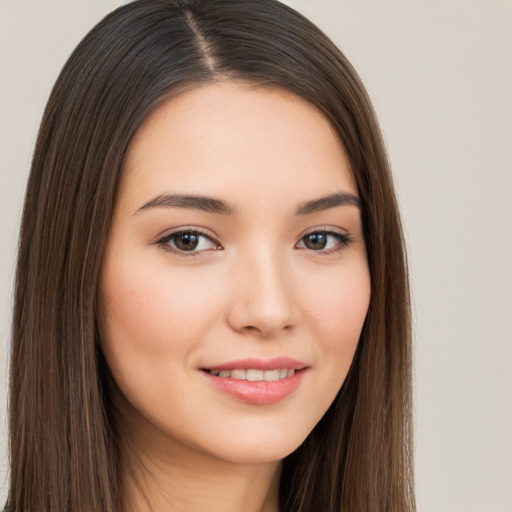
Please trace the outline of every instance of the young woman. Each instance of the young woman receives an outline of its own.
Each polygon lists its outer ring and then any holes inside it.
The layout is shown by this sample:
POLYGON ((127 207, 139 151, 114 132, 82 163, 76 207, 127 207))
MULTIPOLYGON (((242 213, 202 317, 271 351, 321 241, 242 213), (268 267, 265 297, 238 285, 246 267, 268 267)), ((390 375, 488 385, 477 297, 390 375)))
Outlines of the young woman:
POLYGON ((411 444, 411 360, 407 277, 399 218, 386 156, 371 105, 354 70, 326 36, 295 11, 273 0, 138 0, 111 13, 86 36, 67 62, 49 99, 36 146, 23 214, 16 284, 10 395, 10 511, 221 511, 270 512, 410 511, 414 509, 411 444))

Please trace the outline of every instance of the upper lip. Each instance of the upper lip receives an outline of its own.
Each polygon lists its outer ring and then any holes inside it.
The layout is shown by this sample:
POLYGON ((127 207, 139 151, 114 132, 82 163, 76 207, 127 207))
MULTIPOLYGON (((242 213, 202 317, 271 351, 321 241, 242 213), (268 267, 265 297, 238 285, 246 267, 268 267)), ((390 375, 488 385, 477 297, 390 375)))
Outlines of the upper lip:
POLYGON ((270 359, 264 359, 250 358, 222 363, 204 367, 201 369, 206 370, 221 370, 250 369, 267 370, 284 369, 282 368, 300 370, 305 368, 309 365, 302 361, 288 357, 277 357, 270 359))

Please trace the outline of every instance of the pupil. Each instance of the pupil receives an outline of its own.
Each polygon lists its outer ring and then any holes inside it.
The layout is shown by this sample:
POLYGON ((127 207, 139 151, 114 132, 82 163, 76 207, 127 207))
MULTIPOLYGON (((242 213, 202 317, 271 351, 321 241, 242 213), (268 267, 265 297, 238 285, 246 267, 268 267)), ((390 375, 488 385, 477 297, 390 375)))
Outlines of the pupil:
POLYGON ((310 249, 315 249, 317 250, 325 248, 327 241, 327 236, 322 233, 315 233, 307 236, 306 238, 305 245, 310 249))
POLYGON ((178 236, 175 242, 176 247, 182 250, 189 251, 195 249, 197 246, 199 241, 199 237, 192 233, 185 233, 187 234, 182 234, 178 236))

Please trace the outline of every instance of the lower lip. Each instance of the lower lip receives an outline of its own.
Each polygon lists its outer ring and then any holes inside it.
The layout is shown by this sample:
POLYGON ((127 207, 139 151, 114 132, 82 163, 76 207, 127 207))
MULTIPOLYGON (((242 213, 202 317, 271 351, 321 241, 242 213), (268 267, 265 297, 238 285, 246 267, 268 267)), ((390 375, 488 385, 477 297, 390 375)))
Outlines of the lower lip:
POLYGON ((209 382, 219 390, 237 399, 250 404, 267 405, 276 403, 282 400, 298 389, 307 370, 303 369, 295 372, 293 376, 275 381, 254 381, 240 380, 215 376, 207 372, 203 371, 202 372, 209 382))

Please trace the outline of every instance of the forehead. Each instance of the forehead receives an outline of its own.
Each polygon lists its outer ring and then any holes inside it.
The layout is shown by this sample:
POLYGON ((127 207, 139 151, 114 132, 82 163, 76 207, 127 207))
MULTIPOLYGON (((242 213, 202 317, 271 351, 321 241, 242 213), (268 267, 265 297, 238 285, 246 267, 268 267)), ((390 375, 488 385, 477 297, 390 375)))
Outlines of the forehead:
POLYGON ((249 190, 261 201, 266 195, 270 204, 276 197, 285 195, 298 201, 339 191, 358 194, 346 154, 333 128, 325 116, 312 104, 293 94, 278 88, 258 87, 242 83, 220 82, 197 87, 172 97, 155 110, 140 127, 130 145, 124 160, 120 190, 121 194, 140 202, 149 197, 164 193, 208 194, 231 199, 249 190))

